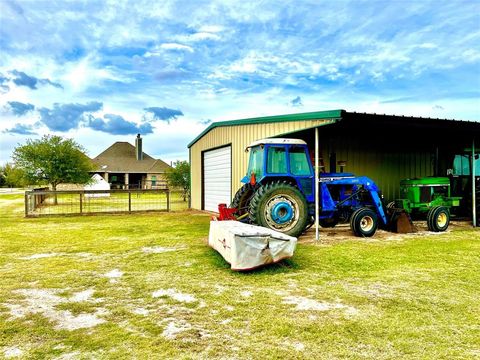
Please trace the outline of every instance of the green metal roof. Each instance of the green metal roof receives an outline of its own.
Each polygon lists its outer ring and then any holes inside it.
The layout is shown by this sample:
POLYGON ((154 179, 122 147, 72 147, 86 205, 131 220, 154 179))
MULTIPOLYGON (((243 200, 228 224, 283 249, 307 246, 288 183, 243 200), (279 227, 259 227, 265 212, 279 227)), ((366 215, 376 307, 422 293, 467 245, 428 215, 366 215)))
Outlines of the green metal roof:
POLYGON ((260 117, 243 119, 226 121, 215 122, 211 124, 186 147, 190 148, 202 137, 215 128, 225 126, 248 125, 254 124, 275 123, 295 121, 313 120, 320 119, 341 119, 343 110, 329 110, 331 111, 326 111, 302 113, 280 115, 274 116, 260 117))

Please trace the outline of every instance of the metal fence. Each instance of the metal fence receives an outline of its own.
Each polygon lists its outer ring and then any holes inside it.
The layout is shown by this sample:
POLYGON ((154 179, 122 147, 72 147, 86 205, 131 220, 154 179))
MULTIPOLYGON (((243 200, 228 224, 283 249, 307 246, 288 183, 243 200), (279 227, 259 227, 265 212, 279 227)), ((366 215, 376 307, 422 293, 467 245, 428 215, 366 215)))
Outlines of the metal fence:
POLYGON ((131 213, 136 212, 159 211, 182 210, 188 208, 188 200, 184 202, 181 192, 176 191, 172 192, 167 189, 94 190, 52 191, 41 189, 25 192, 25 217, 32 217, 62 215, 81 215, 111 213, 131 213))

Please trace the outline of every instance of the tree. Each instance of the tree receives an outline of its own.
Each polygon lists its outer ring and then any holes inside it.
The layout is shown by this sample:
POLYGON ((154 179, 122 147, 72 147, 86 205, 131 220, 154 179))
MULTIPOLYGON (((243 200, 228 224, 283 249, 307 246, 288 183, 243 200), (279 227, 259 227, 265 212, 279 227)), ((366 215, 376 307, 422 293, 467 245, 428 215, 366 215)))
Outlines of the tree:
POLYGON ((174 166, 166 171, 166 176, 169 186, 176 187, 181 187, 183 190, 183 200, 186 201, 188 195, 190 190, 190 165, 188 161, 175 161, 174 166))
MULTIPOLYGON (((26 179, 34 184, 50 184, 55 192, 59 183, 68 183, 85 184, 90 182, 91 178, 89 171, 93 171, 93 165, 89 158, 85 155, 83 148, 72 139, 63 139, 62 137, 53 135, 45 135, 39 140, 33 140, 29 139, 26 144, 15 148, 12 157, 16 167, 24 171, 26 179)), ((57 203, 55 196, 55 204, 57 203)))
POLYGON ((5 169, 8 164, 4 164, 6 165, 0 167, 0 187, 6 185, 6 174, 5 169))
POLYGON ((5 185, 9 187, 23 187, 28 184, 23 170, 7 162, 3 167, 0 167, 0 185, 5 185))

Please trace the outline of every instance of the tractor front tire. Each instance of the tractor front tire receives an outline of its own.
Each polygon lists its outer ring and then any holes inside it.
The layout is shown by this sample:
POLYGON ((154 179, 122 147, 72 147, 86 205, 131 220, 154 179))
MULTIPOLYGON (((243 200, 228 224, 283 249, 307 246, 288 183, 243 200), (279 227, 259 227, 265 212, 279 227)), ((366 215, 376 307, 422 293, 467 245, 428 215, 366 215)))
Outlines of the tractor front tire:
POLYGON ((450 214, 448 208, 441 206, 437 206, 431 209, 430 209, 427 215, 427 225, 429 231, 438 232, 443 232, 448 228, 450 219, 450 214))
POLYGON ((350 225, 353 232, 356 236, 361 237, 370 237, 374 235, 378 227, 378 218, 375 212, 368 208, 360 208, 353 213, 350 221, 350 225))
POLYGON ((296 237, 300 235, 306 227, 310 219, 308 215, 308 209, 306 199, 299 189, 285 182, 273 182, 259 187, 250 201, 249 210, 250 221, 255 224, 265 227, 296 237))
POLYGON ((255 191, 255 187, 249 183, 246 183, 237 191, 230 205, 230 208, 236 208, 238 212, 234 213, 238 216, 237 217, 248 213, 250 201, 255 191))

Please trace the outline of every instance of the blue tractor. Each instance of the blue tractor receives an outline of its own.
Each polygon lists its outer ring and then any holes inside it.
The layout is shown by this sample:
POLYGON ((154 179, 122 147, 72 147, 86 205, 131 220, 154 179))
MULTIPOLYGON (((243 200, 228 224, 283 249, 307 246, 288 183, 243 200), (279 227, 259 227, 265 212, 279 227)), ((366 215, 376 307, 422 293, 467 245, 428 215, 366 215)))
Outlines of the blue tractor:
MULTIPOLYGON (((241 180, 244 184, 236 193, 229 208, 235 208, 234 215, 237 220, 246 221, 294 236, 299 235, 315 222, 315 195, 314 170, 307 145, 303 140, 278 138, 260 140, 253 143, 247 148, 250 152, 247 175, 241 180)), ((388 226, 388 221, 377 185, 367 177, 358 177, 348 173, 322 173, 319 180, 319 201, 320 207, 319 224, 323 227, 334 227, 337 223, 350 221, 351 228, 355 235, 365 237, 373 236, 379 225, 388 226)))

